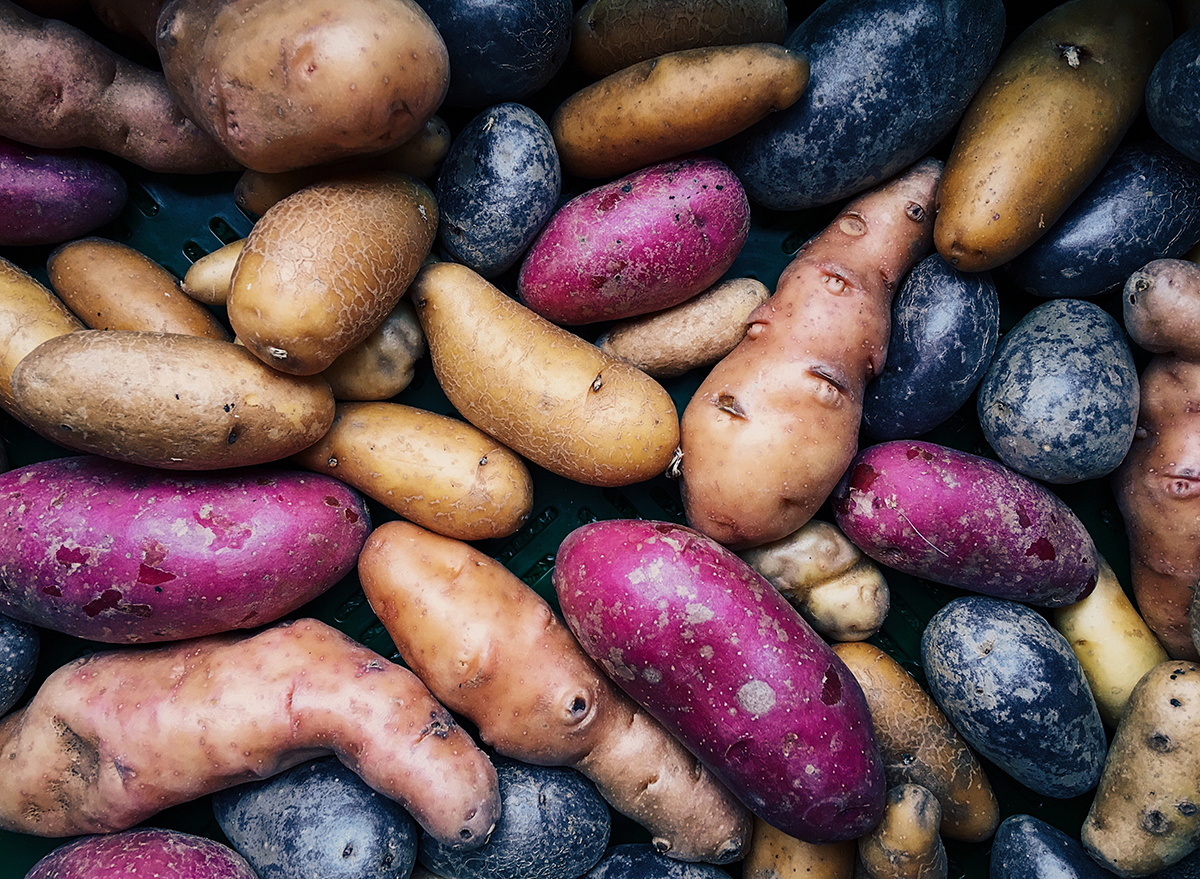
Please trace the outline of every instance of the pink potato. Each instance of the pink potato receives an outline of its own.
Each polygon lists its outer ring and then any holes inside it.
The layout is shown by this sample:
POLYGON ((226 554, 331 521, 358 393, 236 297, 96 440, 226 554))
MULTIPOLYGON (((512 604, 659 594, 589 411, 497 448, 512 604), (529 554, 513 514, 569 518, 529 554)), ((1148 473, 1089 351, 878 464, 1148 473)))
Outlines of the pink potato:
POLYGON ((582 646, 624 690, 670 730, 759 817, 782 832, 811 844, 854 839, 870 830, 882 817, 886 793, 882 761, 865 697, 853 674, 770 583, 717 541, 679 524, 641 520, 606 520, 580 526, 567 536, 558 549, 553 580, 564 618, 582 646))
POLYGON ((73 840, 53 850, 34 865, 24 879, 187 879, 257 879, 255 872, 243 856, 228 846, 209 838, 170 829, 147 827, 106 835, 90 835, 73 840))
POLYGON ((360 494, 330 476, 264 467, 190 475, 141 467, 95 456, 50 459, 0 474, 0 612, 23 621, 85 639, 111 643, 162 642, 257 626, 276 620, 326 591, 351 570, 372 525, 360 494))
POLYGON ((730 169, 716 158, 691 155, 646 167, 582 193, 554 213, 530 247, 518 275, 518 296, 531 310, 559 325, 577 325, 624 318, 656 311, 681 303, 716 283, 736 259, 750 232, 750 208, 744 189, 730 169))

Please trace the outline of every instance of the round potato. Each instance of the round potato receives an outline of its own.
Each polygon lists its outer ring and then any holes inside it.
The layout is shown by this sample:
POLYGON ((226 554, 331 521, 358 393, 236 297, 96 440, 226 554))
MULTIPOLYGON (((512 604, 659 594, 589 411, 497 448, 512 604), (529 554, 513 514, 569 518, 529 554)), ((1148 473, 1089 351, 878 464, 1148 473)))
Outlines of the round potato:
POLYGON ((12 374, 14 401, 27 422, 44 437, 66 447, 137 464, 176 470, 199 470, 250 465, 280 460, 316 442, 332 424, 335 402, 328 386, 320 377, 296 377, 272 370, 239 344, 189 335, 131 331, 86 329, 48 339, 23 358, 12 374))
POLYGON ((0 258, 0 407, 19 417, 12 390, 12 374, 19 362, 36 347, 50 338, 84 328, 84 324, 65 305, 56 295, 26 272, 8 260, 0 258))
POLYGON ((330 386, 336 399, 361 401, 386 400, 397 395, 410 384, 414 376, 416 363, 426 352, 426 344, 412 304, 403 298, 377 328, 364 340, 346 351, 321 373, 330 386))

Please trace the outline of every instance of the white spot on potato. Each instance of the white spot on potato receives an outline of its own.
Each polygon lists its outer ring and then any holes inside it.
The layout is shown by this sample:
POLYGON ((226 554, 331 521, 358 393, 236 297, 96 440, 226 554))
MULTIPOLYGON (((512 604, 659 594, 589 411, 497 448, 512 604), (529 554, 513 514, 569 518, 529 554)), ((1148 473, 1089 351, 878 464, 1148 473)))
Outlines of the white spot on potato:
POLYGON ((774 707, 776 700, 776 694, 772 687, 764 681, 758 680, 751 680, 742 685, 738 690, 736 695, 738 706, 754 715, 763 715, 774 707))

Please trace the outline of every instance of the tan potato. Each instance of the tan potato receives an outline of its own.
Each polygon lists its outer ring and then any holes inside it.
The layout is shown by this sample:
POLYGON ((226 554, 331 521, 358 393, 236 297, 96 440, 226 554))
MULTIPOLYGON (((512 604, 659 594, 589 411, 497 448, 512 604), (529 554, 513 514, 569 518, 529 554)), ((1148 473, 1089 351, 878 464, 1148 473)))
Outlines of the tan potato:
POLYGON ((54 293, 26 272, 8 260, 0 257, 0 405, 8 412, 20 418, 14 398, 12 386, 12 374, 19 362, 41 343, 51 338, 85 328, 83 324, 54 293))
POLYGON ((1096 586, 1088 596, 1078 602, 1050 610, 1050 619, 1056 629, 1064 636, 1079 659, 1103 720, 1110 727, 1116 727, 1133 688, 1145 673, 1170 658, 1149 627, 1138 613, 1110 565, 1101 559, 1096 586))
POLYGON ((339 402, 331 429, 316 443, 294 456, 293 460, 310 469, 340 479, 411 522, 440 534, 463 540, 479 540, 512 535, 528 518, 533 502, 532 478, 522 459, 489 436, 461 420, 392 402, 339 402))
POLYGON ((206 305, 223 306, 227 303, 234 266, 244 246, 245 239, 240 239, 231 242, 197 259, 188 269, 181 283, 181 290, 191 298, 206 305))
POLYGON ((336 399, 363 401, 390 399, 409 386, 414 376, 416 364, 426 353, 425 340, 412 303, 407 299, 402 299, 377 328, 365 339, 341 354, 321 374, 329 384, 336 399))
POLYGON ((620 321, 597 337, 596 344, 602 351, 632 364, 655 378, 674 378, 696 368, 711 366, 732 350, 745 334, 750 314, 770 296, 770 290, 758 280, 747 277, 722 281, 686 301, 665 310, 620 321))
POLYGON ((589 0, 574 14, 571 51, 582 70, 595 78, 600 78, 642 61, 671 52, 709 46, 764 42, 783 43, 788 23, 788 10, 784 0, 589 0))
POLYGON ((885 765, 885 773, 890 786, 909 783, 919 785, 938 798, 941 812, 939 834, 949 839, 978 842, 993 836, 1000 819, 998 800, 978 759, 932 698, 898 662, 881 649, 867 642, 846 642, 832 647, 858 681, 867 699, 885 765))
POLYGON ((1134 343, 1147 351, 1158 354, 1172 354, 1192 362, 1200 362, 1200 265, 1185 259, 1160 258, 1152 260, 1131 275, 1124 284, 1122 314, 1125 327, 1134 343))
POLYGON ((129 245, 101 238, 90 237, 61 244, 48 256, 47 269, 51 286, 63 301, 92 329, 134 330, 195 335, 228 341, 229 333, 208 309, 182 292, 180 284, 169 271, 129 245))
POLYGON ((793 105, 807 87, 809 76, 808 56, 773 43, 754 43, 745 45, 705 47, 672 52, 632 65, 576 92, 558 106, 549 123, 564 172, 587 178, 616 176, 719 143, 748 128, 771 113, 793 105))
POLYGON ((883 818, 873 830, 858 840, 859 874, 867 879, 944 879, 948 874, 947 854, 938 832, 941 817, 938 798, 919 785, 904 784, 890 788, 883 818))
POLYGON ((230 325, 244 345, 272 367, 295 375, 311 375, 326 369, 337 357, 374 331, 400 300, 429 251, 437 231, 438 213, 431 190, 409 176, 384 172, 333 178, 302 189, 274 205, 252 228, 234 267, 227 304, 230 325))
POLYGON ((820 635, 830 641, 859 641, 872 636, 881 628, 890 607, 890 593, 887 582, 879 568, 832 523, 813 519, 792 534, 778 540, 742 551, 739 555, 783 594, 820 635))
POLYGON ((1120 877, 1147 877, 1189 855, 1200 843, 1200 727, 1196 715, 1200 707, 1200 665, 1172 660, 1154 666, 1135 686, 1111 742, 1103 770, 1080 834, 1083 845, 1100 864, 1120 877))
POLYGON ((200 470, 251 465, 284 459, 317 441, 328 429, 334 417, 334 400, 327 384, 318 377, 296 377, 272 370, 240 345, 197 336, 130 331, 86 329, 48 339, 22 359, 12 375, 14 401, 24 417, 41 435, 65 447, 138 464, 176 470, 200 470))
POLYGON ((1129 3, 1124 0, 1071 0, 1054 6, 1006 47, 968 106, 948 157, 939 192, 934 237, 936 250, 960 271, 985 271, 1005 264, 1040 238, 1100 171, 1139 113, 1151 70, 1172 37, 1171 16, 1163 0, 1129 3))
POLYGON ((574 334, 543 319, 466 266, 449 262, 426 265, 409 290, 429 347, 435 374, 450 403, 470 422, 539 466, 586 485, 617 486, 643 481, 665 471, 678 445, 678 415, 669 393, 643 372, 606 354, 574 334))
POLYGON ((804 842, 777 829, 756 816, 750 845, 742 865, 742 879, 853 879, 857 845, 854 840, 820 844, 804 842))

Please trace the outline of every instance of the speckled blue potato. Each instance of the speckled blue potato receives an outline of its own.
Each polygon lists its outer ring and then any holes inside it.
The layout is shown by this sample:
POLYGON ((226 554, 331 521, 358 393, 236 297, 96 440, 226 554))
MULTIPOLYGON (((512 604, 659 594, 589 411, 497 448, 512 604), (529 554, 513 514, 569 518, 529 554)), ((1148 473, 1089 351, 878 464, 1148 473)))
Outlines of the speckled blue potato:
POLYGON ((1165 141, 1190 158, 1200 162, 1200 66, 1195 62, 1200 55, 1200 26, 1195 26, 1177 36, 1159 57, 1148 80, 1145 92, 1145 110, 1152 129, 1165 141))
POLYGON ((999 327, 999 305, 994 280, 989 272, 963 273, 951 267, 935 252, 916 265, 904 280, 892 306, 892 323, 884 369, 865 389, 862 420, 865 433, 878 440, 914 438, 940 425, 965 403, 979 384, 996 349, 999 327))
POLYGON ((651 844, 630 842, 612 846, 604 856, 586 875, 586 879, 728 879, 729 873, 710 863, 680 861, 659 853, 651 844))
POLYGON ((574 769, 560 766, 540 766, 494 756, 501 799, 501 817, 487 843, 471 851, 454 850, 423 833, 417 854, 421 866, 446 879, 574 879, 584 874, 600 860, 608 847, 611 831, 611 812, 591 781, 574 769))
POLYGON ((436 180, 435 195, 439 210, 438 243, 444 254, 487 278, 495 277, 516 263, 557 207, 562 183, 561 165, 550 129, 538 114, 525 105, 510 102, 494 105, 473 118, 453 141, 436 180))
POLYGON ((33 677, 40 652, 40 631, 34 626, 0 614, 0 715, 7 713, 21 698, 33 677))
POLYGON ((263 781, 244 784, 216 793, 212 801, 215 818, 234 849, 250 863, 260 879, 406 879, 414 867, 420 827, 400 805, 376 792, 333 756, 309 761, 263 781))
POLYGON ((932 617, 921 638, 921 661, 931 695, 970 745, 1021 784, 1046 797, 1067 798, 1082 795, 1097 785, 1107 751, 1107 738, 1099 712, 1079 662, 1065 638, 1033 607, 1013 601, 985 596, 967 596, 951 600, 932 617))
POLYGON ((1113 874, 1103 868, 1091 857, 1078 839, 1034 816, 1026 814, 1013 814, 1002 822, 993 837, 990 854, 988 879, 1112 879, 1113 874))
POLYGON ((1107 163, 1098 177, 1070 206, 1046 234, 1005 266, 1012 280, 1025 290, 1042 297, 1092 297, 1122 286, 1131 274, 1153 259, 1182 257, 1200 238, 1200 165, 1156 139, 1122 146, 1107 163))
POLYGON ((1096 304, 1081 299, 1068 298, 1049 301, 1031 310, 1002 338, 978 390, 977 413, 984 436, 1002 462, 1026 476, 1059 485, 1107 476, 1120 464, 1131 445, 1136 427, 1140 396, 1137 370, 1124 331, 1114 318, 1096 304))
POLYGON ((827 0, 793 30, 784 45, 808 54, 811 75, 805 93, 792 105, 729 140, 726 160, 741 180, 752 202, 777 210, 797 210, 827 204, 862 191, 904 169, 926 153, 954 127, 1000 52, 1006 16, 1001 0, 827 0))

